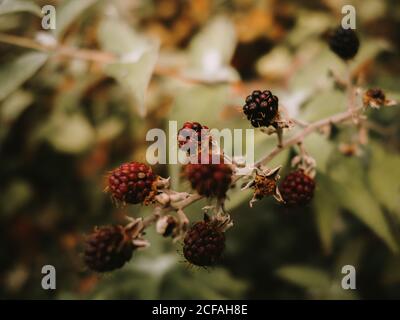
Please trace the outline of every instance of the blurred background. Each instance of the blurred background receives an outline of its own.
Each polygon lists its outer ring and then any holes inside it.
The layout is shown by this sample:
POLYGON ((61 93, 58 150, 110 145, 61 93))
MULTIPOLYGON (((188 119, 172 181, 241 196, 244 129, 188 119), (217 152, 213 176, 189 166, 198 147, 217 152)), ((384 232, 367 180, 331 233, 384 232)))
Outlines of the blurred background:
MULTIPOLYGON (((364 88, 381 87, 390 99, 400 99, 400 6, 397 0, 320 1, 304 0, 214 0, 66 0, 62 1, 5 0, 0 3, 0 298, 49 299, 332 299, 400 298, 400 126, 400 108, 394 107, 367 111, 371 121, 368 139, 361 140, 353 127, 338 126, 329 137, 315 133, 307 138, 305 146, 318 165, 316 193, 312 204, 302 210, 287 210, 271 199, 263 199, 251 209, 247 206, 252 192, 229 191, 227 205, 236 225, 227 232, 227 248, 222 264, 208 270, 189 268, 182 256, 180 246, 156 234, 153 228, 148 229, 149 249, 135 252, 133 260, 121 270, 101 276, 88 272, 82 265, 80 254, 82 236, 95 226, 121 222, 123 215, 146 216, 151 210, 143 206, 116 208, 103 190, 105 173, 123 162, 145 160, 147 130, 154 128, 168 128, 168 120, 195 121, 216 128, 250 128, 240 109, 246 96, 254 89, 271 89, 292 117, 306 121, 313 121, 345 110, 345 92, 333 82, 332 72, 343 76, 346 65, 329 50, 325 40, 326 31, 340 23, 343 4, 354 4, 357 15, 357 31, 361 40, 360 51, 351 65, 353 74, 364 88), (57 289, 46 291, 41 288, 41 267, 46 264, 55 265, 57 272, 57 289), (355 265, 357 272, 357 290, 343 290, 341 268, 345 264, 355 265), (42 30, 41 7, 48 4, 56 7, 56 30, 42 30), (45 49, 57 43, 62 46, 51 52, 45 49), (110 61, 108 53, 117 54, 118 60, 110 61)), ((174 190, 189 191, 189 186, 181 179, 179 165, 160 165, 153 168, 159 175, 172 177, 174 190)), ((256 159, 270 150, 277 138, 256 132, 256 159)), ((294 151, 289 149, 279 155, 270 165, 284 164, 283 174, 288 171, 294 151)), ((202 201, 186 209, 192 221, 201 219, 201 208, 208 203, 202 201)))

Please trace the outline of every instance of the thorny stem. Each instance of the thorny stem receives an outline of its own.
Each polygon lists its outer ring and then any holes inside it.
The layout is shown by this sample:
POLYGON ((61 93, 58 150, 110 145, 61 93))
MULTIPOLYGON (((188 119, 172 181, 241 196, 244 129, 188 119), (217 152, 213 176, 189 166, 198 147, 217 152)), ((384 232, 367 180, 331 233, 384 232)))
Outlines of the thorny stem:
POLYGON ((152 214, 152 215, 143 220, 142 225, 143 226, 142 229, 144 229, 156 222, 159 217, 159 214, 155 213, 152 214))
POLYGON ((348 110, 344 112, 337 114, 333 116, 322 119, 310 124, 301 131, 296 135, 283 142, 281 147, 277 146, 268 154, 263 157, 255 163, 255 167, 259 167, 269 162, 276 156, 285 149, 294 145, 304 140, 304 138, 313 132, 331 124, 336 124, 344 122, 352 118, 354 113, 362 110, 364 106, 359 106, 352 110, 348 110))
POLYGON ((187 198, 178 203, 173 205, 174 208, 178 210, 181 210, 185 208, 195 202, 203 198, 203 197, 198 194, 192 194, 187 198))
POLYGON ((301 127, 303 127, 303 128, 308 126, 310 124, 304 121, 299 119, 295 119, 291 118, 291 121, 293 121, 293 123, 301 127))
POLYGON ((182 209, 178 209, 177 212, 177 214, 179 218, 180 223, 185 227, 189 224, 189 220, 186 215, 182 209))
POLYGON ((104 63, 110 63, 115 62, 117 57, 114 54, 96 50, 83 49, 65 46, 66 45, 47 45, 31 39, 23 37, 1 33, 0 34, 0 42, 36 50, 48 53, 53 53, 57 55, 70 57, 85 60, 104 63))

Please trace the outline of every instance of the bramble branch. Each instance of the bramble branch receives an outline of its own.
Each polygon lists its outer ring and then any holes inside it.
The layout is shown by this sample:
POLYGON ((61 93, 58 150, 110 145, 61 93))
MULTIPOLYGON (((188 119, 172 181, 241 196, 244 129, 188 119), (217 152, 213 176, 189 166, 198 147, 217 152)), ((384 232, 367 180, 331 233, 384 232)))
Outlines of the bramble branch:
POLYGON ((306 126, 304 129, 294 136, 283 142, 281 147, 276 147, 268 154, 263 157, 255 163, 256 168, 257 167, 264 165, 272 160, 276 156, 285 149, 294 145, 300 142, 307 136, 313 132, 326 126, 333 124, 338 124, 346 121, 352 118, 354 113, 359 111, 363 109, 363 105, 355 109, 349 110, 317 121, 306 126))
MULTIPOLYGON (((32 39, 24 37, 0 33, 0 42, 25 48, 32 49, 58 56, 62 56, 106 64, 117 62, 119 57, 112 53, 98 50, 77 48, 60 44, 51 45, 47 45, 32 39)), ((210 83, 195 79, 186 77, 179 72, 181 71, 174 68, 168 68, 158 65, 157 64, 154 70, 154 74, 167 77, 174 78, 181 81, 194 84, 199 83, 204 83, 208 84, 210 83)), ((241 82, 239 80, 236 84, 241 82)))

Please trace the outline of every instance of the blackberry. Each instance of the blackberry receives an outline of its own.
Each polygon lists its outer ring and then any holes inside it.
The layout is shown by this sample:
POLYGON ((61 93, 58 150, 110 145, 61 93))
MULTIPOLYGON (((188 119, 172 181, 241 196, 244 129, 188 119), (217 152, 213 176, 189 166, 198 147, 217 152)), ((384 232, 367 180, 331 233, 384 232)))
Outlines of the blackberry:
POLYGON ((359 48, 360 43, 358 37, 356 33, 353 29, 344 29, 340 26, 329 34, 328 40, 330 49, 341 58, 344 60, 352 59, 357 53, 359 48))
POLYGON ((220 199, 224 198, 231 184, 233 171, 230 165, 224 163, 223 157, 220 157, 220 163, 213 163, 212 158, 216 155, 210 155, 209 158, 208 165, 201 160, 205 158, 199 155, 200 160, 198 164, 189 163, 184 168, 184 175, 189 181, 193 189, 199 194, 206 197, 215 197, 220 199))
POLYGON ((310 202, 313 197, 315 187, 315 183, 314 179, 305 174, 303 170, 298 170, 290 173, 285 177, 280 185, 279 189, 281 193, 283 199, 286 205, 291 206, 304 205, 310 202))
POLYGON ((271 93, 272 92, 268 90, 262 91, 257 90, 253 91, 251 95, 247 96, 245 105, 243 107, 243 111, 247 118, 251 123, 253 127, 266 127, 272 124, 273 119, 277 116, 278 110, 278 98, 271 93))
POLYGON ((143 203, 147 204, 155 194, 155 183, 157 178, 150 167, 142 163, 136 162, 132 162, 123 164, 111 172, 108 177, 108 185, 107 190, 111 192, 112 196, 117 200, 127 203, 134 204, 143 203))
POLYGON ((123 226, 104 226, 96 229, 87 238, 85 242, 84 255, 84 261, 88 268, 97 272, 106 272, 121 268, 125 263, 129 261, 132 257, 134 246, 129 236, 126 232, 123 226))
POLYGON ((205 267, 215 265, 220 259, 225 248, 225 237, 224 233, 221 229, 218 221, 209 219, 206 214, 204 221, 196 222, 188 231, 184 239, 183 254, 187 261, 194 265, 205 267))
MULTIPOLYGON (((201 144, 204 139, 209 139, 208 132, 209 127, 203 126, 197 122, 185 122, 182 127, 178 132, 178 145, 181 150, 184 146, 189 148, 193 148, 195 146, 198 150, 201 149, 201 144)), ((190 150, 188 148, 188 153, 190 150)))

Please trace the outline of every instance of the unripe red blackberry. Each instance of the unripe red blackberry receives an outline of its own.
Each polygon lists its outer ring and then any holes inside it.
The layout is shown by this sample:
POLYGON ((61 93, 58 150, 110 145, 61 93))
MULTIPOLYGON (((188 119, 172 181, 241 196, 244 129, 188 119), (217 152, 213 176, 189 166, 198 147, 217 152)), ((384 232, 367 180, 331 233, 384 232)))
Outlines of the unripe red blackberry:
POLYGON ((351 59, 357 54, 359 47, 360 43, 358 37, 356 33, 353 29, 344 29, 340 26, 329 34, 329 38, 328 40, 330 49, 341 58, 345 60, 351 59))
POLYGON ((197 122, 185 122, 182 127, 178 132, 178 145, 180 149, 184 146, 191 147, 197 144, 196 148, 200 149, 203 140, 210 138, 207 133, 209 128, 207 126, 203 126, 197 122))
POLYGON ((83 259, 88 268, 97 272, 108 272, 120 268, 131 259, 135 247, 134 246, 129 236, 126 232, 123 226, 104 226, 96 229, 87 238, 85 242, 84 255, 83 259))
POLYGON ((188 231, 184 239, 183 253, 188 262, 198 266, 206 267, 215 265, 220 259, 225 248, 225 235, 218 221, 209 219, 206 215, 204 221, 196 222, 188 231))
POLYGON ((233 171, 230 165, 224 163, 223 157, 219 157, 221 163, 212 163, 212 155, 209 156, 209 163, 207 164, 201 161, 203 157, 199 155, 200 162, 197 164, 189 163, 184 168, 184 175, 189 181, 193 189, 199 194, 206 197, 215 197, 220 199, 224 198, 231 184, 233 171))
POLYGON ((121 165, 110 173, 108 177, 108 185, 107 189, 116 200, 131 204, 146 203, 151 200, 155 193, 155 185, 157 178, 150 167, 142 163, 136 162, 129 162, 121 165))
POLYGON ((257 90, 253 91, 251 95, 247 96, 245 105, 243 107, 243 111, 247 118, 251 123, 253 127, 266 127, 270 125, 276 116, 278 112, 278 98, 271 93, 272 92, 268 90, 262 91, 257 90))
POLYGON ((314 179, 309 176, 305 174, 303 170, 298 170, 290 173, 285 177, 279 187, 280 192, 285 203, 290 206, 304 205, 310 202, 313 197, 315 187, 315 183, 314 179))

